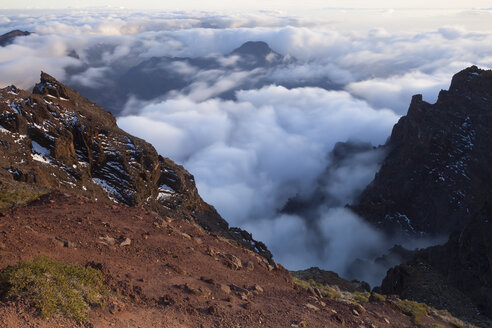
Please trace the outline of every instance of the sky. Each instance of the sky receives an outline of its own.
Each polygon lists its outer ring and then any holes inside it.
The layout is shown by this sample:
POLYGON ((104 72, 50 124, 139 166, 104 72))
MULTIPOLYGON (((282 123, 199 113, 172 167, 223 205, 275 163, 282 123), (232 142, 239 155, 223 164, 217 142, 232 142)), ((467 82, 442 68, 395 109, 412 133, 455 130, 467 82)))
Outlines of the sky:
POLYGON ((298 21, 303 21, 305 26, 324 26, 333 27, 342 25, 349 30, 365 30, 378 27, 400 31, 417 30, 421 31, 446 26, 458 26, 473 30, 483 30, 492 28, 492 6, 489 1, 478 0, 466 1, 448 1, 442 0, 424 1, 420 0, 412 1, 364 1, 354 0, 341 2, 337 1, 323 1, 313 0, 300 2, 296 1, 277 0, 263 1, 230 1, 218 0, 210 1, 192 0, 170 1, 143 0, 139 1, 121 0, 100 1, 96 0, 80 1, 72 1, 56 0, 45 2, 30 0, 9 1, 0 0, 0 9, 4 10, 3 14, 8 15, 14 12, 19 15, 30 15, 33 11, 39 15, 45 15, 54 14, 49 10, 87 10, 91 12, 98 12, 106 10, 119 11, 136 11, 151 13, 166 11, 178 13, 203 12, 214 13, 218 15, 232 15, 236 16, 247 15, 268 14, 274 16, 289 16, 294 18, 298 21))
POLYGON ((337 0, 307 0, 300 2, 296 0, 273 0, 237 1, 215 0, 206 1, 196 0, 182 0, 178 2, 172 1, 144 0, 137 1, 129 0, 114 0, 110 1, 88 0, 78 1, 52 0, 48 3, 31 0, 7 1, 3 0, 0 6, 0 8, 18 9, 37 8, 45 9, 48 8, 78 8, 110 6, 137 9, 170 9, 203 10, 235 10, 252 9, 283 10, 313 8, 420 8, 445 8, 449 9, 472 8, 491 8, 490 1, 481 0, 463 1, 436 0, 430 1, 419 0, 411 1, 379 0, 374 1, 352 0, 348 0, 341 2, 337 0))
MULTIPOLYGON (((268 245, 277 261, 290 269, 300 269, 315 265, 350 277, 350 264, 356 258, 370 259, 382 254, 396 242, 404 242, 383 236, 346 208, 373 178, 385 154, 371 147, 385 144, 393 126, 407 110, 412 95, 420 93, 426 102, 435 102, 440 89, 448 89, 453 74, 471 65, 492 68, 492 10, 486 1, 464 1, 371 1, 369 10, 365 1, 347 1, 343 6, 357 9, 329 9, 339 5, 339 1, 306 1, 300 9, 298 1, 207 1, 179 1, 180 9, 169 2, 139 1, 137 5, 147 10, 121 9, 135 6, 136 1, 55 1, 0 1, 0 8, 19 9, 0 11, 0 34, 15 29, 27 30, 34 33, 0 49, 0 87, 14 84, 20 88, 31 89, 42 70, 74 88, 87 92, 111 108, 121 128, 152 143, 160 154, 181 164, 194 175, 200 195, 217 209, 232 226, 240 226, 268 245), (135 79, 132 69, 143 63, 152 63, 152 58, 161 59, 150 71, 160 70, 185 82, 182 88, 168 92, 162 80, 150 81, 159 93, 145 99, 131 88, 116 99, 111 97, 123 88, 118 81, 135 79), (232 52, 247 41, 264 41, 280 58, 277 64, 250 68, 238 64, 244 59, 232 52), (310 202, 317 193, 330 201, 311 204, 309 212, 287 213, 281 210, 291 198, 299 198, 310 202), (330 154, 339 142, 367 145, 348 152, 341 161, 330 154), (171 58, 204 58, 215 61, 214 67, 201 67, 189 61, 171 58), (99 6, 91 9, 72 9, 83 6, 99 6), (51 12, 49 6, 66 9, 51 12), (154 5, 166 10, 149 10, 154 5), (42 4, 44 10, 30 10, 42 4)), ((386 268, 376 268, 373 276, 354 276, 375 283, 383 276, 386 268)), ((437 242, 433 240, 407 241, 407 245, 420 247, 437 242)))

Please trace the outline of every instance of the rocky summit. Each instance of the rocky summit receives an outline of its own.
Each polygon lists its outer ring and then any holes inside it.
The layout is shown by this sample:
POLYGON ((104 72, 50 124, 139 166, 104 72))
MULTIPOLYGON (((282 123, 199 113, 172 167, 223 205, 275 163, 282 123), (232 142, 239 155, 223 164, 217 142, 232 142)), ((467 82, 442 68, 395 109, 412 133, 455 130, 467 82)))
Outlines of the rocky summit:
POLYGON ((46 73, 41 73, 41 80, 30 93, 11 86, 0 90, 0 166, 0 184, 8 186, 38 190, 54 189, 69 192, 74 192, 93 199, 118 203, 150 209, 164 217, 184 219, 198 224, 208 231, 237 242, 271 260, 271 254, 263 243, 253 240, 250 234, 237 228, 230 229, 214 208, 203 201, 197 191, 193 176, 171 160, 158 155, 156 151, 150 144, 119 129, 112 114, 83 97, 77 92, 65 86, 46 73))
POLYGON ((422 100, 422 95, 413 96, 407 115, 402 117, 394 127, 390 138, 385 147, 388 152, 380 170, 352 208, 359 214, 385 231, 400 232, 413 237, 428 235, 447 235, 452 232, 461 230, 481 210, 492 191, 492 169, 489 164, 492 160, 492 71, 482 70, 472 66, 456 74, 453 78, 448 91, 441 91, 436 104, 430 104, 422 100))

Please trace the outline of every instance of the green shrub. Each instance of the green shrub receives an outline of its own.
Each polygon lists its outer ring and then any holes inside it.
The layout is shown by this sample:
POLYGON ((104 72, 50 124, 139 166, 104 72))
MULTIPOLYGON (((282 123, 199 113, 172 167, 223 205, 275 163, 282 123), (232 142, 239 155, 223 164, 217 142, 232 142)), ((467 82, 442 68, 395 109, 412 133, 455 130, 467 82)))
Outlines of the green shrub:
POLYGON ((366 292, 353 292, 352 295, 352 299, 358 303, 362 304, 370 302, 369 301, 370 293, 366 292))
POLYGON ((429 308, 427 305, 420 303, 408 300, 401 300, 396 303, 396 304, 404 314, 405 314, 412 317, 412 322, 416 325, 421 325, 421 318, 429 313, 429 308))
POLYGON ((90 305, 102 305, 107 292, 101 271, 93 268, 67 264, 42 256, 29 261, 22 261, 12 266, 9 266, 0 273, 0 294, 9 299, 19 297, 32 301, 43 317, 62 315, 80 321, 87 320, 90 305))
POLYGON ((375 300, 373 301, 380 302, 385 302, 387 298, 387 296, 385 295, 380 294, 375 292, 374 291, 371 295, 371 298, 375 300))
POLYGON ((0 209, 10 208, 9 207, 22 205, 26 204, 42 195, 41 193, 37 193, 28 191, 21 189, 16 190, 0 190, 0 209))
POLYGON ((309 289, 310 287, 319 289, 320 292, 323 297, 326 297, 330 299, 337 299, 342 297, 342 296, 339 291, 331 287, 324 285, 313 280, 306 281, 301 279, 293 278, 294 283, 300 287, 304 289, 309 289))

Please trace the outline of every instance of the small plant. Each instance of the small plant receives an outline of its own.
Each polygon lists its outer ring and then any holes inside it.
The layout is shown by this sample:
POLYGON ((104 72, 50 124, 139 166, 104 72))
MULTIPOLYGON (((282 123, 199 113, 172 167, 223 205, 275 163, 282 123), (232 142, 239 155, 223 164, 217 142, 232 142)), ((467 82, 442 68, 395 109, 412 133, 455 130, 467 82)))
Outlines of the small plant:
POLYGON ((29 300, 39 309, 41 316, 46 317, 61 315, 80 321, 86 321, 88 317, 89 307, 96 305, 103 305, 104 300, 108 293, 104 284, 102 272, 90 267, 85 268, 81 266, 68 264, 42 256, 29 261, 22 261, 6 268, 0 273, 0 295, 8 299, 20 297, 29 300))
POLYGON ((358 303, 362 304, 370 302, 369 301, 370 294, 367 292, 353 292, 352 295, 352 299, 358 303))
POLYGON ((26 204, 42 195, 41 193, 36 193, 28 191, 21 189, 16 190, 0 190, 0 209, 10 208, 9 207, 22 205, 26 204))
POLYGON ((412 317, 412 322, 416 325, 422 325, 421 318, 424 316, 428 314, 430 309, 427 305, 420 303, 408 300, 401 300, 396 303, 396 304, 403 313, 407 315, 412 317))
POLYGON ((374 291, 371 295, 371 303, 373 299, 376 302, 385 302, 388 296, 380 294, 375 292, 374 291))
POLYGON ((329 286, 324 285, 313 280, 306 281, 295 278, 293 278, 294 283, 303 289, 316 288, 320 291, 321 295, 330 299, 337 299, 342 297, 341 293, 335 289, 329 286))

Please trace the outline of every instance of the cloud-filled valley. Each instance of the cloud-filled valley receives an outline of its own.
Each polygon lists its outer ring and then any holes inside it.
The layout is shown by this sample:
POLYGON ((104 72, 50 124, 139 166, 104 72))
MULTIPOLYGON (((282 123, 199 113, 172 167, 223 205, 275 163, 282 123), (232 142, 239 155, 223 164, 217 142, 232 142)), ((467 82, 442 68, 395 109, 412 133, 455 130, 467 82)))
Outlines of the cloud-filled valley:
MULTIPOLYGON (((350 265, 356 258, 371 259, 384 253, 396 242, 403 242, 410 246, 423 246, 436 240, 394 240, 381 234, 346 208, 372 179, 385 155, 384 150, 376 147, 385 143, 399 117, 405 114, 413 94, 422 93, 425 101, 434 102, 440 89, 447 89, 453 74, 469 65, 492 67, 492 32, 474 30, 450 25, 422 30, 393 30, 377 27, 359 30, 346 30, 342 24, 272 13, 224 15, 179 12, 156 14, 127 11, 89 12, 55 12, 49 15, 11 13, 0 15, 0 32, 18 29, 33 31, 32 35, 17 38, 13 44, 0 48, 0 84, 30 88, 37 82, 40 69, 46 71, 113 112, 121 128, 152 143, 161 154, 181 164, 194 175, 200 193, 231 225, 245 228, 267 244, 278 261, 293 270, 317 265, 350 276, 350 265)), ((381 272, 374 276, 355 276, 378 284, 381 272)))

